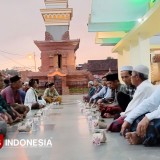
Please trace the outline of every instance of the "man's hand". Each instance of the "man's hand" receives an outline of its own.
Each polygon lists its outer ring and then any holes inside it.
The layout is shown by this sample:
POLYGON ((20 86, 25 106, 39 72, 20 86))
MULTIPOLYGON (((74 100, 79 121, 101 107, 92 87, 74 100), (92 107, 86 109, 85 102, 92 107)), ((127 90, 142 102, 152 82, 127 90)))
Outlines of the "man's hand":
POLYGON ((15 113, 18 118, 19 116, 19 119, 23 119, 23 115, 18 113, 17 110, 15 113))
POLYGON ((124 122, 121 128, 120 134, 124 136, 125 136, 126 130, 128 129, 129 130, 131 125, 130 124, 129 122, 125 121, 124 122))
POLYGON ((56 96, 55 96, 51 99, 54 101, 56 101, 58 97, 56 96))
POLYGON ((137 135, 141 137, 144 137, 146 133, 147 128, 149 124, 149 119, 145 116, 138 124, 136 131, 137 135))

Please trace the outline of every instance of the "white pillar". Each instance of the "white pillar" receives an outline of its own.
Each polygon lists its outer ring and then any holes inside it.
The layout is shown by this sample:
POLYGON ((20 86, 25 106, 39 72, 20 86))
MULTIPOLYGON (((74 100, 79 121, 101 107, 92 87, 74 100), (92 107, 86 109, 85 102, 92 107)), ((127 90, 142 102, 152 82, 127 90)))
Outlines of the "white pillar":
POLYGON ((118 52, 118 69, 119 69, 123 66, 127 65, 131 65, 130 56, 130 55, 129 51, 126 50, 122 50, 124 51, 118 52))
MULTIPOLYGON (((143 37, 139 36, 137 42, 131 42, 130 48, 131 60, 131 64, 134 66, 142 64, 147 66, 151 72, 150 57, 150 44, 149 39, 143 39, 143 37)), ((149 80, 151 76, 149 74, 149 80)), ((150 74, 152 73, 150 72, 149 72, 150 74)))
POLYGON ((138 40, 139 44, 139 49, 141 62, 142 64, 148 66, 150 70, 150 43, 149 39, 145 39, 145 40, 141 37, 139 36, 138 40))
POLYGON ((130 62, 130 53, 126 50, 122 50, 124 51, 118 52, 118 69, 119 79, 122 83, 122 81, 120 77, 120 69, 122 66, 131 65, 130 62))

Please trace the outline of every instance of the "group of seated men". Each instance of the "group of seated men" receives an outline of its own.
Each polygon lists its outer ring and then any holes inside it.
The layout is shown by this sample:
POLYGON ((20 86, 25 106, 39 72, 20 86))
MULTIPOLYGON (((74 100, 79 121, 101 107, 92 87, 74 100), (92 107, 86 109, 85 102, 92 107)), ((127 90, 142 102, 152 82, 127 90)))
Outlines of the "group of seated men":
MULTIPOLYGON (((107 130, 113 132, 119 132, 127 139, 130 144, 143 144, 146 146, 151 146, 160 145, 160 98, 159 100, 160 92, 160 86, 156 87, 150 82, 148 80, 149 71, 148 67, 143 65, 139 65, 135 67, 129 66, 123 66, 120 71, 120 75, 122 80, 124 84, 119 83, 118 73, 111 73, 106 75, 102 78, 102 82, 103 88, 98 92, 93 93, 90 97, 88 101, 90 105, 98 107, 99 111, 100 111, 103 118, 108 118, 113 117, 114 119, 112 123, 108 126, 107 130)), ((93 85, 89 88, 93 87, 96 92, 97 87, 93 85)), ((87 99, 84 98, 85 103, 87 99)), ((87 96, 89 97, 89 93, 87 96)))
POLYGON ((14 76, 9 79, 5 79, 4 81, 3 76, 0 72, 0 134, 6 134, 6 124, 12 124, 16 122, 18 122, 24 119, 29 111, 32 109, 40 109, 46 106, 46 103, 58 102, 60 104, 62 100, 54 86, 54 83, 48 83, 46 88, 43 94, 39 94, 38 91, 38 83, 39 83, 38 79, 32 79, 28 82, 22 83, 21 79, 18 75, 14 76))

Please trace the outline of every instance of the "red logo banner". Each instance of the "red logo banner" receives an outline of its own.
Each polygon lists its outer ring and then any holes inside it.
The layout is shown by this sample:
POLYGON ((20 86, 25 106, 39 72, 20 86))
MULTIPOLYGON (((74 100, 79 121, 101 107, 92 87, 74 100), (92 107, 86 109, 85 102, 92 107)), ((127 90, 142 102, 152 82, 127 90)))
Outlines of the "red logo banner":
POLYGON ((0 134, 0 150, 3 146, 4 142, 4 135, 2 134, 0 134))

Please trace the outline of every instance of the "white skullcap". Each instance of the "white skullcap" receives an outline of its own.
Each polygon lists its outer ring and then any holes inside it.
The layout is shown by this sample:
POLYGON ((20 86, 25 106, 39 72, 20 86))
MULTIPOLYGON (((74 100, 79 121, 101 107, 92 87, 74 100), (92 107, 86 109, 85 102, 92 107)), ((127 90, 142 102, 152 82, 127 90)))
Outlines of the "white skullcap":
POLYGON ((24 85, 28 85, 30 83, 28 82, 24 82, 24 85))
POLYGON ((93 81, 89 81, 88 84, 93 85, 93 81))
POLYGON ((120 70, 121 71, 132 71, 133 69, 133 67, 131 66, 122 66, 120 70))
POLYGON ((134 66, 133 71, 134 71, 147 75, 149 74, 149 68, 147 66, 141 65, 139 65, 135 67, 134 66))

